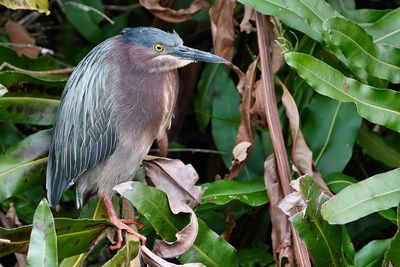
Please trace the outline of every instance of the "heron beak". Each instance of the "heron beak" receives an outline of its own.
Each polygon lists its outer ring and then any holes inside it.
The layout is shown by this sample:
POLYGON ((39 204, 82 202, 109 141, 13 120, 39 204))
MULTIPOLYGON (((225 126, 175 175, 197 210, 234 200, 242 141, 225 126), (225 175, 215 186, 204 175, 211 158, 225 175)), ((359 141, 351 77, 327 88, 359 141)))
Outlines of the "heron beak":
POLYGON ((224 59, 225 58, 220 57, 208 52, 206 52, 188 47, 184 46, 179 46, 175 48, 173 55, 180 58, 180 59, 185 60, 198 61, 212 63, 224 63, 226 64, 230 62, 224 59))

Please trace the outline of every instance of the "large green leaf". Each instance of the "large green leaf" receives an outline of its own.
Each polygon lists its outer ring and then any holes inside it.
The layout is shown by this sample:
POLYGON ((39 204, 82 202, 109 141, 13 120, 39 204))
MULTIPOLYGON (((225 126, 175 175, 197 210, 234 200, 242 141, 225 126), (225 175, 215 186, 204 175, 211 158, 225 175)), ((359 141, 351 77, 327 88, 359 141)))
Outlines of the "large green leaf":
POLYGON ((18 142, 22 140, 22 135, 14 124, 10 123, 0 123, 0 154, 1 154, 5 153, 8 148, 18 142))
POLYGON ((366 9, 357 9, 355 10, 346 10, 341 13, 345 16, 345 17, 354 21, 364 28, 368 27, 373 23, 392 11, 393 10, 386 10, 366 9))
POLYGON ((377 20, 372 24, 367 27, 366 30, 374 39, 374 43, 381 44, 386 44, 395 46, 399 46, 400 42, 400 8, 397 8, 377 20))
POLYGON ((211 203, 219 205, 223 205, 231 201, 236 200, 240 201, 248 205, 253 206, 260 206, 268 203, 268 198, 265 187, 264 180, 261 178, 252 181, 246 182, 237 181, 233 180, 222 180, 211 183, 204 184, 205 191, 202 197, 201 202, 203 204, 207 203, 211 203))
POLYGON ((124 192, 122 196, 128 199, 137 209, 150 223, 162 238, 167 241, 175 241, 176 237, 175 234, 184 228, 189 222, 189 214, 180 214, 176 215, 171 212, 168 201, 165 193, 153 187, 147 186, 140 182, 133 182, 132 188, 124 192))
MULTIPOLYGON (((93 241, 108 227, 114 226, 109 221, 105 220, 76 219, 56 218, 55 220, 54 218, 57 237, 57 247, 62 248, 69 248, 67 249, 59 249, 58 254, 59 260, 88 251, 93 241)), ((0 227, 0 257, 18 251, 24 251, 26 245, 30 239, 30 234, 32 229, 32 225, 10 229, 5 229, 0 227)))
POLYGON ((361 122, 361 118, 357 113, 356 107, 350 103, 342 103, 320 95, 315 95, 312 99, 308 107, 307 112, 303 117, 305 118, 302 131, 308 145, 312 151, 314 162, 323 176, 333 172, 341 172, 346 166, 352 155, 354 142, 355 142, 361 122))
POLYGON ((48 0, 26 0, 22 1, 8 0, 0 0, 0 5, 2 5, 6 6, 6 7, 14 10, 19 9, 24 9, 35 10, 39 12, 44 13, 47 15, 51 13, 50 12, 48 8, 49 5, 48 0))
POLYGON ((217 234, 208 228, 208 227, 203 221, 199 219, 199 231, 196 239, 192 247, 178 258, 180 262, 184 263, 199 262, 203 263, 205 266, 210 267, 228 266, 233 267, 238 266, 238 262, 236 249, 233 247, 217 234))
POLYGON ((322 213, 324 219, 333 224, 344 224, 358 219, 372 213, 394 207, 400 202, 400 168, 384 173, 375 175, 357 183, 349 186, 336 195, 323 206, 322 213))
POLYGON ((357 142, 366 152, 370 156, 374 159, 383 163, 388 166, 393 168, 400 167, 400 151, 386 142, 384 138, 381 135, 371 132, 365 125, 360 129, 358 137, 357 142))
POLYGON ((342 102, 352 102, 356 104, 358 112, 361 116, 375 123, 383 125, 396 131, 400 131, 400 93, 392 90, 382 89, 369 86, 362 84, 356 80, 345 77, 342 73, 323 62, 309 55, 295 52, 285 54, 286 62, 291 66, 296 69, 300 76, 304 79, 319 93, 330 97, 342 102))
POLYGON ((327 185, 332 192, 337 193, 341 191, 348 186, 357 183, 357 180, 353 177, 346 175, 342 173, 332 173, 324 177, 324 179, 327 185))
POLYGON ((15 85, 16 85, 22 81, 25 81, 29 83, 41 85, 44 85, 48 87, 60 87, 64 85, 68 79, 66 76, 59 76, 51 75, 53 76, 46 75, 48 76, 40 75, 31 75, 14 71, 2 71, 4 72, 0 72, 0 84, 1 84, 7 87, 11 87, 15 85))
POLYGON ((363 74, 358 72, 358 70, 366 71, 369 75, 387 80, 393 83, 400 83, 400 49, 395 47, 376 44, 374 44, 372 37, 361 27, 350 20, 337 17, 335 18, 331 18, 325 21, 324 26, 329 34, 329 40, 325 40, 331 45, 336 46, 347 59, 346 64, 361 76, 363 74))
POLYGON ((55 99, 44 98, 25 96, 5 96, 0 98, 0 120, 5 121, 16 123, 20 123, 38 125, 52 125, 54 122, 56 114, 60 101, 55 99))
POLYGON ((17 143, 6 151, 5 154, 0 156, 0 184, 3 184, 0 188, 0 202, 19 193, 29 189, 33 186, 41 184, 45 173, 47 158, 41 158, 41 156, 47 152, 50 142, 50 130, 45 130, 32 135, 17 143))
POLYGON ((45 199, 43 199, 39 204, 36 210, 33 221, 33 225, 30 238, 28 255, 27 258, 27 266, 34 267, 52 267, 58 265, 57 246, 57 241, 55 228, 52 213, 45 199))
POLYGON ((384 254, 387 249, 389 245, 391 240, 389 239, 385 239, 383 240, 376 240, 372 241, 366 245, 356 253, 355 258, 355 266, 383 266, 381 265, 383 258, 384 254))
POLYGON ((356 6, 354 0, 327 0, 328 3, 335 9, 340 12, 341 12, 349 10, 354 10, 356 6))
POLYGON ((257 11, 264 14, 269 15, 275 16, 279 17, 281 21, 290 27, 305 33, 309 36, 315 40, 321 40, 321 38, 317 31, 314 30, 307 22, 306 18, 302 16, 297 15, 295 11, 288 5, 286 0, 238 0, 243 4, 248 5, 252 7, 257 11))
POLYGON ((342 245, 342 231, 346 230, 340 226, 331 225, 324 221, 320 213, 321 206, 328 200, 328 196, 322 192, 320 188, 313 181, 312 177, 307 176, 300 179, 300 189, 304 198, 307 200, 307 206, 304 211, 299 212, 290 218, 290 219, 299 235, 306 244, 311 254, 315 266, 342 266, 343 261, 341 243, 342 245))

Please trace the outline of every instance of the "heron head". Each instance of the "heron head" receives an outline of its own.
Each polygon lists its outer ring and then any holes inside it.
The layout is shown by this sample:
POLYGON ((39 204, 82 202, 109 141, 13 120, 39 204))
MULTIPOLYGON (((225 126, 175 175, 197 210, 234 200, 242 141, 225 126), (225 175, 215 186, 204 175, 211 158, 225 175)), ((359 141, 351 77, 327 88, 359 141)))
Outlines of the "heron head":
POLYGON ((123 42, 126 44, 132 44, 133 46, 129 51, 131 60, 140 65, 142 69, 146 69, 152 72, 162 71, 166 71, 182 67, 192 62, 199 61, 213 63, 229 63, 225 59, 210 53, 184 46, 182 40, 176 32, 168 33, 156 28, 142 27, 136 28, 126 28, 121 32, 123 42))

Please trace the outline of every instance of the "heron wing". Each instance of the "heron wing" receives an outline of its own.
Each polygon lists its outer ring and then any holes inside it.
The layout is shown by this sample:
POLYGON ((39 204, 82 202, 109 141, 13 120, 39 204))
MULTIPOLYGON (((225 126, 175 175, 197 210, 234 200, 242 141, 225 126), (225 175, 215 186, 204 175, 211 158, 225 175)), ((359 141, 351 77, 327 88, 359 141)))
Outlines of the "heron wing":
POLYGON ((50 148, 48 162, 46 186, 50 205, 55 207, 64 192, 76 182, 85 171, 94 167, 112 154, 116 146, 117 140, 117 134, 115 124, 112 119, 112 112, 113 100, 107 86, 112 82, 112 78, 104 56, 104 51, 106 44, 103 43, 86 56, 78 66, 71 76, 65 88, 57 116, 50 148))

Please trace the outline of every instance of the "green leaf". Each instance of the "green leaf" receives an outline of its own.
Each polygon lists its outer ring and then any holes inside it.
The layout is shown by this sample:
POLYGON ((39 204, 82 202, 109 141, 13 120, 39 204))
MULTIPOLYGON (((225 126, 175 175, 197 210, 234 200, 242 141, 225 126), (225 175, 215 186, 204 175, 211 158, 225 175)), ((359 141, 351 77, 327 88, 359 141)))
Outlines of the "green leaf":
POLYGON ((106 267, 125 266, 129 266, 130 262, 138 255, 139 249, 139 242, 132 241, 128 241, 126 245, 116 253, 113 258, 106 262, 102 267, 106 267))
POLYGON ((0 83, 7 87, 11 87, 16 85, 22 81, 23 81, 34 84, 43 85, 49 87, 63 87, 68 79, 66 76, 59 76, 51 75, 53 76, 35 75, 31 75, 14 71, 2 71, 4 72, 0 72, 0 83))
POLYGON ((205 266, 210 267, 228 266, 233 267, 238 266, 238 262, 236 249, 233 247, 217 234, 208 228, 208 227, 203 221, 199 219, 199 231, 196 239, 192 247, 178 258, 181 263, 202 262, 205 266))
POLYGON ((386 262, 390 262, 393 266, 400 266, 400 253, 399 255, 400 247, 400 204, 397 209, 397 223, 398 227, 397 231, 395 235, 392 239, 388 248, 385 254, 385 260, 386 262))
POLYGON ((346 10, 341 13, 347 18, 352 20, 357 23, 364 28, 366 28, 376 21, 378 20, 393 10, 386 10, 366 9, 358 9, 354 10, 346 10))
POLYGON ((329 223, 336 224, 342 224, 354 221, 371 213, 397 206, 400 201, 400 168, 384 173, 375 175, 357 183, 349 186, 336 195, 323 206, 322 211, 322 215, 329 223))
POLYGON ((327 185, 332 192, 337 193, 341 191, 348 186, 354 184, 358 182, 359 181, 350 176, 346 175, 342 173, 332 173, 324 177, 324 179, 327 185))
POLYGON ((195 101, 195 113, 199 128, 203 132, 205 131, 210 121, 212 113, 212 103, 215 91, 215 86, 218 86, 218 75, 220 71, 224 66, 220 64, 206 64, 201 74, 200 79, 198 83, 197 89, 197 93, 195 101))
POLYGON ((400 8, 397 8, 377 20, 365 30, 372 36, 374 40, 373 42, 377 44, 384 44, 396 46, 399 46, 400 42, 400 8))
POLYGON ((282 22, 290 27, 303 32, 315 40, 321 40, 321 38, 317 31, 316 31, 308 24, 306 19, 302 16, 297 15, 295 11, 288 5, 286 0, 238 0, 243 4, 251 6, 255 10, 261 13, 268 15, 275 16, 279 17, 282 22))
POLYGON ((243 249, 239 250, 238 255, 238 260, 241 267, 267 266, 270 264, 274 263, 274 258, 269 252, 268 254, 269 249, 267 245, 266 245, 262 243, 252 248, 243 249))
POLYGON ((50 130, 45 130, 32 135, 17 143, 6 151, 5 154, 0 156, 0 184, 3 184, 0 188, 0 202, 8 198, 42 183, 46 168, 47 158, 41 158, 39 157, 47 152, 50 142, 50 130))
POLYGON ((20 123, 38 125, 52 125, 54 122, 56 114, 60 101, 53 99, 43 98, 24 96, 7 96, 0 98, 0 120, 5 121, 16 123, 20 123))
POLYGON ((399 151, 385 141, 381 135, 374 133, 368 130, 368 129, 365 125, 360 129, 358 137, 357 142, 366 152, 370 156, 374 159, 383 163, 388 166, 393 168, 400 167, 400 151, 399 151))
POLYGON ((168 200, 165 193, 153 187, 147 186, 140 182, 133 182, 132 188, 125 191, 122 196, 128 199, 137 209, 150 223, 161 237, 165 240, 171 242, 176 240, 175 234, 184 228, 189 222, 189 214, 182 214, 174 215, 170 209, 168 200))
POLYGON ((323 62, 309 55, 293 52, 285 54, 286 63, 296 69, 300 76, 308 82, 313 88, 317 92, 335 99, 341 102, 352 102, 356 104, 358 112, 361 116, 371 121, 385 126, 396 131, 400 131, 400 93, 392 90, 381 89, 365 85, 353 79, 345 77, 342 73, 323 62))
POLYGON ((400 71, 400 49, 395 47, 376 44, 373 42, 372 38, 365 30, 355 23, 346 19, 336 17, 338 18, 331 18, 325 21, 324 26, 329 35, 329 44, 336 46, 347 59, 344 63, 359 75, 362 76, 365 70, 369 75, 387 80, 393 83, 400 83, 400 75, 398 75, 400 71))
POLYGON ((56 266, 58 264, 57 253, 57 240, 53 217, 50 209, 45 198, 39 204, 34 215, 33 225, 30 238, 28 255, 27 258, 27 266, 38 267, 42 266, 43 267, 47 266, 50 267, 56 266))
POLYGON ((21 134, 14 124, 10 123, 0 123, 0 154, 1 154, 5 153, 7 149, 16 143, 22 140, 22 136, 21 134))
POLYGON ((328 196, 322 192, 320 188, 313 181, 312 177, 306 176, 300 179, 300 188, 303 198, 307 200, 307 206, 304 211, 299 212, 290 218, 290 220, 301 238, 305 243, 311 254, 315 266, 342 266, 343 258, 341 245, 342 243, 342 231, 346 230, 340 226, 328 224, 321 216, 320 211, 321 206, 328 200, 328 196))
POLYGON ((349 10, 354 10, 356 6, 354 0, 328 0, 327 2, 335 9, 340 12, 346 11, 349 10))
POLYGON ((388 247, 390 243, 391 239, 387 239, 383 240, 374 240, 369 243, 366 245, 356 253, 355 258, 355 266, 381 266, 380 264, 382 261, 384 254, 388 247))
POLYGON ((88 1, 77 0, 65 2, 64 7, 64 11, 66 16, 68 20, 83 37, 95 44, 99 43, 103 37, 103 33, 100 27, 98 26, 99 20, 103 19, 97 14, 93 15, 89 10, 84 10, 76 5, 67 3, 75 3, 87 5, 96 9, 102 12, 102 5, 100 0, 90 0, 88 1))
MULTIPOLYGON (((59 249, 58 254, 59 260, 88 251, 94 240, 108 227, 114 226, 109 221, 105 220, 75 219, 57 218, 54 219, 57 238, 57 248, 69 248, 67 249, 59 249)), ((0 257, 18 251, 24 251, 24 248, 30 239, 30 234, 32 229, 32 225, 10 229, 5 229, 0 227, 0 257)))
POLYGON ((231 201, 236 200, 240 201, 248 205, 256 207, 268 203, 268 199, 263 178, 260 178, 255 180, 247 182, 244 182, 232 180, 222 180, 211 183, 204 184, 205 191, 202 197, 201 202, 203 204, 207 203, 211 203, 219 205, 223 205, 231 201))
POLYGON ((352 155, 354 143, 358 134, 358 130, 361 124, 361 119, 357 113, 356 107, 350 103, 342 103, 317 94, 313 96, 306 113, 303 117, 305 118, 302 131, 307 143, 313 154, 314 163, 323 176, 333 172, 341 172, 346 166, 352 155))

